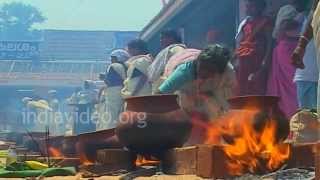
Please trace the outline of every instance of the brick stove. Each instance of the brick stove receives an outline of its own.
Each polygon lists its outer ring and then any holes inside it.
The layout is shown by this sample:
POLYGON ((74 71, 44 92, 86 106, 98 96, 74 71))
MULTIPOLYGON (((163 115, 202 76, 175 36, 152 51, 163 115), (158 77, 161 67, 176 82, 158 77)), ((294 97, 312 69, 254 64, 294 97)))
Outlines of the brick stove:
MULTIPOLYGON (((231 178, 232 176, 228 170, 226 162, 227 162, 228 157, 223 150, 223 146, 207 145, 196 145, 198 146, 193 146, 171 149, 166 151, 161 161, 162 169, 165 174, 176 175, 196 175, 203 178, 220 179, 231 178)), ((99 150, 97 154, 97 161, 98 165, 91 165, 86 167, 86 171, 91 169, 97 175, 117 173, 121 172, 125 174, 130 172, 138 176, 142 176, 147 174, 150 176, 155 174, 159 169, 155 170, 155 168, 143 171, 134 165, 136 156, 129 152, 122 149, 106 149, 104 150, 99 150)), ((320 179, 320 157, 319 153, 320 147, 320 143, 304 144, 291 145, 291 152, 290 157, 286 163, 285 169, 296 168, 305 168, 316 167, 316 179, 320 179)))

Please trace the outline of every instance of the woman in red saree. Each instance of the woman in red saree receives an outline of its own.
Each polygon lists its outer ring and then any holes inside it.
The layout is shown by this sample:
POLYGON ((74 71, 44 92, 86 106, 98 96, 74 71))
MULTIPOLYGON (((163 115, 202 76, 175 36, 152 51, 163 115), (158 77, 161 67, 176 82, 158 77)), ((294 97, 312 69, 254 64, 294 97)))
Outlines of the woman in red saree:
POLYGON ((238 90, 237 95, 243 96, 246 95, 265 95, 266 91, 268 67, 269 62, 272 49, 272 21, 267 17, 263 15, 263 12, 266 7, 266 4, 264 0, 247 0, 246 8, 246 12, 248 17, 240 24, 237 37, 238 42, 238 47, 236 51, 237 58, 238 60, 236 65, 238 84, 238 90))

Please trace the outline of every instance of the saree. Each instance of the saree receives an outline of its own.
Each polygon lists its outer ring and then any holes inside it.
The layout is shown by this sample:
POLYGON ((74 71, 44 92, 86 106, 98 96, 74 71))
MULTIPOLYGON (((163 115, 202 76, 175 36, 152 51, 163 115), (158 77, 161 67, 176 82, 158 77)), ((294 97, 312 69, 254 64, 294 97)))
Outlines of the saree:
POLYGON ((198 59, 197 58, 201 52, 201 50, 195 49, 185 49, 181 51, 172 56, 168 61, 168 62, 165 67, 165 70, 163 76, 165 77, 169 77, 174 71, 178 66, 184 63, 192 61, 196 59, 198 59))
POLYGON ((291 118, 296 112, 298 108, 297 93, 296 86, 293 80, 295 72, 295 67, 291 65, 291 55, 297 45, 297 39, 290 39, 284 38, 279 41, 276 47, 273 52, 273 57, 271 69, 269 78, 268 82, 268 86, 267 95, 277 96, 280 97, 279 105, 280 109, 284 112, 287 118, 291 118))
MULTIPOLYGON (((320 31, 320 3, 318 3, 317 7, 314 13, 312 24, 313 29, 314 33, 314 37, 317 53, 318 67, 320 64, 320 31)), ((320 78, 318 81, 318 92, 317 111, 320 112, 320 78)))
POLYGON ((138 55, 140 56, 135 56, 130 58, 127 62, 126 64, 128 68, 127 73, 127 77, 125 81, 124 82, 124 87, 121 91, 123 99, 124 98, 125 98, 133 96, 143 96, 150 95, 152 94, 152 90, 151 83, 147 80, 148 78, 148 68, 152 62, 152 57, 149 55, 138 55))
POLYGON ((248 51, 245 56, 238 56, 238 67, 236 68, 237 74, 238 86, 237 91, 237 95, 241 96, 250 95, 265 95, 266 91, 267 79, 267 72, 261 69, 262 65, 265 55, 265 51, 267 48, 267 39, 265 35, 267 31, 271 31, 272 27, 269 18, 265 17, 260 17, 253 19, 247 19, 241 28, 241 38, 237 53, 241 50, 250 49, 250 54, 248 51), (256 75, 255 79, 250 80, 249 77, 252 73, 256 75), (255 30, 259 26, 259 31, 255 30), (249 44, 250 48, 247 47, 249 44))
POLYGON ((108 129, 115 128, 118 123, 120 114, 123 112, 124 101, 121 94, 121 91, 123 87, 123 82, 126 77, 126 70, 124 66, 124 65, 117 63, 112 63, 108 68, 106 75, 107 82, 107 86, 104 93, 105 103, 105 112, 106 113, 98 115, 102 117, 103 118, 99 118, 98 127, 97 125, 98 130, 103 130, 108 129))
POLYGON ((152 84, 152 93, 157 92, 158 88, 161 84, 163 81, 162 76, 164 72, 165 67, 169 59, 175 54, 186 48, 187 47, 183 44, 173 44, 169 46, 160 51, 160 52, 156 57, 148 69, 148 79, 152 84))

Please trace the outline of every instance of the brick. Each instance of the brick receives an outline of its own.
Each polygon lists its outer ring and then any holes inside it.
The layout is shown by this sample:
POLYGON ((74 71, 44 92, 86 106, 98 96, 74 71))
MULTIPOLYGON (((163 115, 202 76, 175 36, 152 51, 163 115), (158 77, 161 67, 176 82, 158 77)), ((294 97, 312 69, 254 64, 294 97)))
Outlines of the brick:
POLYGON ((296 145, 292 145, 290 155, 290 157, 288 161, 288 168, 297 168, 310 167, 314 167, 315 163, 315 155, 314 151, 316 146, 315 145, 317 144, 294 144, 296 145))
POLYGON ((198 145, 197 162, 197 171, 196 175, 197 175, 204 178, 209 178, 213 177, 213 161, 214 163, 213 154, 213 147, 215 146, 205 145, 200 145, 199 147, 198 145))
POLYGON ((164 172, 168 174, 181 175, 196 174, 197 168, 197 152, 198 148, 195 146, 189 146, 191 147, 177 148, 169 150, 166 152, 162 161, 163 169, 164 172))
POLYGON ((135 160, 136 157, 131 153, 122 149, 104 149, 102 150, 98 150, 97 153, 97 162, 101 164, 107 164, 124 163, 130 163, 132 164, 135 160))
POLYGON ((196 175, 203 178, 222 179, 223 179, 230 176, 228 172, 227 165, 226 166, 227 158, 222 148, 222 146, 206 145, 200 145, 199 147, 198 145, 198 149, 197 158, 198 156, 197 163, 197 171, 196 175))
POLYGON ((316 178, 315 179, 319 180, 320 178, 320 144, 319 142, 316 146, 315 153, 316 153, 315 158, 315 162, 316 166, 315 164, 316 170, 315 169, 316 173, 315 171, 316 178))
POLYGON ((132 169, 136 166, 135 165, 134 163, 136 159, 136 155, 122 149, 105 149, 101 150, 98 150, 97 153, 97 163, 100 164, 107 169, 110 167, 110 170, 128 169, 132 169))
POLYGON ((222 146, 214 146, 213 149, 213 179, 224 179, 230 177, 230 173, 229 175, 228 170, 227 164, 228 158, 226 154, 224 153, 223 148, 222 146))

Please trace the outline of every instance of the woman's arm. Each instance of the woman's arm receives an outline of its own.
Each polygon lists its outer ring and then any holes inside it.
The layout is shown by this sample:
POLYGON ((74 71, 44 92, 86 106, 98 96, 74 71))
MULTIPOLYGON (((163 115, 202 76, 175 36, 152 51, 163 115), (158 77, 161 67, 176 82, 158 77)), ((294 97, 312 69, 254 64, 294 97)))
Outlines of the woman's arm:
POLYGON ((295 67, 303 69, 304 68, 303 59, 305 53, 305 49, 309 42, 313 37, 313 29, 311 24, 313 19, 313 15, 315 10, 317 7, 319 0, 314 0, 314 2, 312 10, 310 13, 308 20, 307 25, 303 32, 301 37, 300 38, 297 46, 292 56, 292 63, 295 67))
POLYGON ((181 88, 186 83, 194 80, 194 75, 192 74, 194 71, 194 66, 192 62, 188 62, 188 63, 181 64, 161 85, 158 90, 158 93, 161 94, 168 94, 173 93, 181 88))

